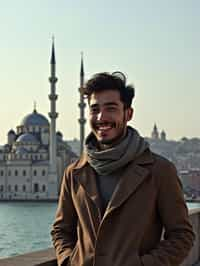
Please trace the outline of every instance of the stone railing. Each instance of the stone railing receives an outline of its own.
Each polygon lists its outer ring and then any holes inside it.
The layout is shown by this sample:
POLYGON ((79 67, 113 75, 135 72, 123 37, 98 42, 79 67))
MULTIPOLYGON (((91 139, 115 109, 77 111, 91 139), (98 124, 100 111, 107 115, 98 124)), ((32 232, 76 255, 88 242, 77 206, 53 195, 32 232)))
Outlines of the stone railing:
POLYGON ((57 266, 57 263, 55 257, 55 253, 53 248, 50 248, 45 250, 29 253, 22 255, 12 257, 3 259, 0 259, 0 266, 57 266))
POLYGON ((191 224, 192 222, 193 229, 195 233, 195 240, 194 245, 189 254, 189 255, 181 266, 186 266, 197 265, 197 264, 200 260, 200 208, 194 208, 196 209, 191 209, 189 210, 190 218, 191 224))
MULTIPOLYGON (((22 255, 12 257, 4 259, 0 259, 0 265, 3 266, 57 266, 54 249, 52 248, 48 248, 50 249, 30 253, 22 255)), ((190 219, 196 236, 196 239, 193 247, 189 255, 181 266, 191 266, 200 265, 200 264, 197 263, 200 261, 200 208, 195 208, 197 209, 192 209, 189 211, 190 215, 190 219)))

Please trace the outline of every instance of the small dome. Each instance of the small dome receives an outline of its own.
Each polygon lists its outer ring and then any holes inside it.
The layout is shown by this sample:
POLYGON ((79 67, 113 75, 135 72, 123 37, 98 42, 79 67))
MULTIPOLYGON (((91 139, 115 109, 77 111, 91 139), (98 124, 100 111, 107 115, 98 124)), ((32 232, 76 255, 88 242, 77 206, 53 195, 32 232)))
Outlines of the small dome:
POLYGON ((38 144, 39 142, 35 136, 29 133, 26 133, 21 135, 17 138, 16 142, 19 143, 31 143, 38 144))
POLYGON ((15 131, 12 129, 8 131, 8 135, 15 135, 15 131))
POLYGON ((21 123, 21 125, 26 126, 49 126, 49 123, 46 117, 39 113, 38 114, 36 110, 34 110, 32 114, 28 114, 28 115, 24 117, 21 123))
POLYGON ((63 137, 63 134, 59 131, 57 131, 56 134, 58 136, 63 137))

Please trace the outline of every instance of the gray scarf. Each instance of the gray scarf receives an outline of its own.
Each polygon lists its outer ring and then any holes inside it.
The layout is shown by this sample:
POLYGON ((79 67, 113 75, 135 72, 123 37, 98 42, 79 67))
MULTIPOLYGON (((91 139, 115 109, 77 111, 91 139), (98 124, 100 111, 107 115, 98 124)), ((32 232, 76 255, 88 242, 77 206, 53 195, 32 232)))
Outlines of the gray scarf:
POLYGON ((85 146, 89 164, 94 168, 99 175, 108 175, 122 167, 131 161, 135 160, 139 156, 150 146, 139 134, 136 130, 131 127, 127 127, 127 134, 125 138, 117 145, 113 147, 109 148, 105 150, 98 150, 98 146, 97 141, 93 133, 90 133, 86 139, 85 146))

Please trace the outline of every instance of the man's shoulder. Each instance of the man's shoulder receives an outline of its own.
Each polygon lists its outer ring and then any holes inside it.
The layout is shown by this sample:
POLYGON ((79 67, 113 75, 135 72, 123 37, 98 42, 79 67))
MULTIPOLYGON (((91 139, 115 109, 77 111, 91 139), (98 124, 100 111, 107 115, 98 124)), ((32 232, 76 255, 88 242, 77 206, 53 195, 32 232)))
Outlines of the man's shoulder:
POLYGON ((81 171, 87 163, 87 159, 85 155, 83 155, 78 159, 76 160, 72 163, 68 165, 65 169, 65 174, 67 174, 67 175, 71 173, 76 170, 79 171, 81 171))
POLYGON ((155 163, 159 163, 165 165, 174 165, 173 162, 172 162, 167 158, 157 153, 151 151, 153 157, 155 161, 155 163))
POLYGON ((165 157, 157 153, 153 152, 150 153, 152 153, 153 161, 154 161, 153 164, 153 172, 164 174, 166 174, 170 172, 171 173, 176 174, 177 170, 176 171, 176 167, 173 162, 168 159, 165 157))

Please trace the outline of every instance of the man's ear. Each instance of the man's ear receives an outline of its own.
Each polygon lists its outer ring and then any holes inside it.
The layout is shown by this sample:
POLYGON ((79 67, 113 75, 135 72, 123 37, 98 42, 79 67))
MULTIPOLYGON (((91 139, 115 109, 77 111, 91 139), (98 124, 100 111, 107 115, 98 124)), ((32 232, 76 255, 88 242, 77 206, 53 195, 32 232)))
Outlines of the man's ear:
POLYGON ((127 121, 130 121, 132 119, 134 110, 132 109, 134 108, 130 107, 127 109, 127 121))

